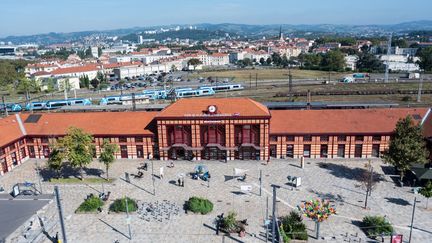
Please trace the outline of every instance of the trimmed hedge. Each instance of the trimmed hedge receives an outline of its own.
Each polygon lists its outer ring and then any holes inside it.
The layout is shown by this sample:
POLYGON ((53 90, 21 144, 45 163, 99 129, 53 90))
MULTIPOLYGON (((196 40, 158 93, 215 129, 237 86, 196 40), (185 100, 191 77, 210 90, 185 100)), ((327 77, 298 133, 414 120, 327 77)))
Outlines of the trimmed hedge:
POLYGON ((79 212, 95 212, 99 209, 98 208, 102 207, 104 203, 103 202, 99 197, 93 195, 93 196, 87 199, 80 205, 76 211, 79 212))
POLYGON ((376 238, 376 237, 381 235, 382 234, 387 235, 391 235, 393 232, 393 228, 391 224, 382 216, 365 216, 362 221, 361 225, 364 231, 369 238, 376 238))
POLYGON ((206 214, 212 211, 213 209, 213 203, 207 199, 203 198, 196 197, 192 197, 186 202, 186 206, 187 210, 189 210, 195 213, 206 214))
MULTIPOLYGON (((117 212, 115 213, 122 212, 126 212, 126 202, 125 198, 120 198, 122 199, 116 199, 110 206, 109 210, 112 212, 117 212)), ((138 208, 137 204, 135 200, 128 197, 127 196, 128 208, 128 212, 133 212, 137 210, 138 208)))

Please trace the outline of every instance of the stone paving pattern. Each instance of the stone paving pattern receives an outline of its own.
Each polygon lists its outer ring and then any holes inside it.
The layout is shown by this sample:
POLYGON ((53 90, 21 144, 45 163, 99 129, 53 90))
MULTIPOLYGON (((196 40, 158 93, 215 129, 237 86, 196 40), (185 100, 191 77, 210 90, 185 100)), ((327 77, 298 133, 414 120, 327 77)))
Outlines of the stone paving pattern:
MULTIPOLYGON (((279 216, 286 214, 304 200, 316 198, 326 198, 333 201, 338 214, 331 217, 321 225, 321 240, 314 239, 314 223, 304 218, 308 228, 309 242, 339 242, 359 240, 364 243, 367 237, 357 225, 365 215, 385 215, 395 228, 396 232, 404 235, 404 241, 408 240, 413 201, 415 196, 422 202, 417 204, 412 242, 432 242, 432 210, 424 209, 426 199, 419 195, 414 195, 411 187, 397 187, 389 174, 383 174, 383 169, 389 167, 378 160, 373 161, 374 171, 383 175, 383 180, 376 187, 369 199, 369 209, 363 209, 365 194, 360 182, 355 179, 368 160, 322 160, 306 160, 305 168, 301 170, 298 160, 272 160, 268 165, 255 161, 231 161, 227 163, 216 161, 175 161, 175 168, 167 168, 168 162, 154 161, 154 171, 157 176, 160 167, 164 165, 164 178, 155 180, 156 195, 153 195, 151 172, 151 164, 148 160, 149 170, 145 172, 142 179, 135 179, 131 176, 131 184, 124 181, 124 172, 135 174, 143 160, 117 160, 110 170, 110 176, 117 179, 111 184, 93 184, 87 185, 67 184, 59 185, 66 219, 66 229, 69 242, 135 242, 265 242, 265 230, 262 225, 265 217, 267 197, 269 201, 269 214, 271 214, 271 184, 279 184, 277 210, 279 216), (132 240, 128 240, 128 231, 125 214, 107 214, 110 202, 126 195, 141 202, 153 202, 167 200, 182 205, 190 196, 201 196, 209 199, 215 204, 213 212, 208 215, 181 214, 168 221, 158 222, 148 222, 138 218, 138 214, 131 214, 131 224, 132 240), (227 213, 232 210, 238 214, 238 219, 248 219, 247 236, 242 238, 235 235, 227 236, 215 235, 214 220, 219 213, 227 213), (112 192, 110 198, 101 214, 75 214, 74 211, 89 193, 97 193, 103 190, 112 192), (177 174, 192 172, 196 164, 203 164, 209 167, 211 175, 210 183, 185 177, 185 188, 173 184, 177 179, 177 174), (234 168, 248 169, 247 181, 243 182, 232 180, 225 182, 225 176, 232 176, 234 168), (287 175, 302 177, 302 186, 293 190, 287 183, 287 175), (241 185, 252 185, 254 190, 249 194, 239 194, 241 185), (259 196, 259 173, 262 169, 263 181, 262 196, 259 196), (327 164, 327 168, 321 167, 321 163, 327 164)), ((0 185, 9 190, 16 182, 31 181, 37 183, 37 175, 35 171, 36 161, 41 165, 45 164, 42 160, 29 160, 11 172, 0 178, 0 185)), ((53 191, 53 183, 42 182, 44 193, 53 191)), ((95 161, 88 168, 103 169, 102 164, 95 161)), ((58 225, 49 233, 54 236, 56 231, 61 232, 58 225)))

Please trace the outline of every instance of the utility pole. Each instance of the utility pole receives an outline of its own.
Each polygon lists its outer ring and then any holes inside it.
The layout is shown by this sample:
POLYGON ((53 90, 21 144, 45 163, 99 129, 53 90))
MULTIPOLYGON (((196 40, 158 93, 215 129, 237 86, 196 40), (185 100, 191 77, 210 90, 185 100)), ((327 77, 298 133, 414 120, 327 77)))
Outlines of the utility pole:
POLYGON ((40 171, 37 160, 36 161, 36 171, 38 179, 40 191, 41 194, 43 194, 42 187, 40 172, 40 171))
POLYGON ((423 75, 421 71, 420 72, 420 81, 418 90, 417 101, 419 103, 421 102, 421 98, 423 85, 423 75))
POLYGON ((154 170, 154 166, 153 159, 151 160, 152 168, 152 178, 153 190, 153 194, 155 197, 155 179, 154 170))
POLYGON ((126 212, 127 216, 126 221, 128 227, 129 239, 130 240, 132 240, 131 231, 130 222, 131 224, 130 220, 131 221, 129 214, 128 207, 128 201, 126 195, 125 198, 126 212))
POLYGON ((260 175, 259 179, 260 187, 259 195, 262 196, 262 170, 260 170, 260 175))
POLYGON ((411 243, 412 233, 414 219, 415 213, 416 203, 417 201, 415 196, 414 200, 412 214, 410 229, 409 240, 408 242, 411 243))
POLYGON ((277 223, 276 216, 276 189, 280 188, 280 186, 272 184, 273 192, 273 199, 272 216, 272 243, 275 243, 276 241, 276 227, 277 223))
POLYGON ((269 198, 267 195, 266 200, 266 214, 265 218, 266 228, 266 242, 268 242, 268 237, 269 231, 268 222, 269 222, 268 218, 269 212, 268 213, 269 207, 269 198))
POLYGON ((384 82, 387 83, 389 80, 389 60, 391 52, 392 33, 390 33, 389 39, 387 45, 387 58, 385 74, 384 82))
POLYGON ((136 111, 136 104, 135 93, 132 93, 132 110, 135 111, 136 111))
POLYGON ((292 79, 291 68, 289 68, 289 75, 288 73, 289 81, 289 97, 292 102, 292 79))
POLYGON ((5 115, 6 116, 8 116, 8 112, 5 102, 5 98, 6 97, 2 96, 2 102, 5 115))
POLYGON ((63 210, 62 209, 60 195, 59 191, 58 186, 55 186, 54 189, 58 210, 60 221, 61 228, 63 237, 63 243, 67 243, 67 240, 65 226, 63 214, 63 210))

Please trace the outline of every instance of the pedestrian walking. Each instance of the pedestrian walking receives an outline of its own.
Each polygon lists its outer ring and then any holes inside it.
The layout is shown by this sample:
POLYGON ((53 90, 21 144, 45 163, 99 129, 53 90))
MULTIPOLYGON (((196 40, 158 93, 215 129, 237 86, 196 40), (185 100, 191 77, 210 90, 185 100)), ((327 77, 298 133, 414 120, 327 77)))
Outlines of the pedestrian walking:
POLYGON ((163 179, 164 173, 164 167, 160 167, 160 175, 159 173, 160 179, 163 179))

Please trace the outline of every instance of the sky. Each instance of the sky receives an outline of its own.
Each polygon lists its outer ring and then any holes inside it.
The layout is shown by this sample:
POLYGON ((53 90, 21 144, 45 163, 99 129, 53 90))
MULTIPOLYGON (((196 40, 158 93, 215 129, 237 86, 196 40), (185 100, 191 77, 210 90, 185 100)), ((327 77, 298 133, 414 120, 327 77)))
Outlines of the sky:
POLYGON ((141 27, 170 24, 225 23, 260 24, 393 24, 410 21, 423 20, 432 20, 432 0, 364 0, 360 1, 346 0, 154 0, 150 1, 146 0, 0 0, 0 37, 12 35, 26 35, 53 32, 69 32, 91 30, 103 30, 133 27, 141 27))

